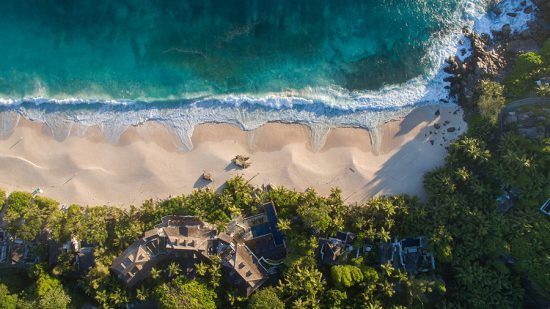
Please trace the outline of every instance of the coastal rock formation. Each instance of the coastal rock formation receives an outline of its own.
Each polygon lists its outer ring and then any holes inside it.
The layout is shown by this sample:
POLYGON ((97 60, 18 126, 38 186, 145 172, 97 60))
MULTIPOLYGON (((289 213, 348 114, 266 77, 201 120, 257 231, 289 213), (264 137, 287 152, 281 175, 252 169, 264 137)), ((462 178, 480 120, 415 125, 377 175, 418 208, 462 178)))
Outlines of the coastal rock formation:
POLYGON ((512 130, 519 134, 531 139, 541 139, 550 137, 550 108, 543 103, 523 106, 514 110, 505 112, 503 115, 503 126, 505 130, 512 130))
MULTIPOLYGON (((550 1, 534 0, 533 3, 537 6, 535 18, 528 23, 528 28, 518 33, 512 33, 510 25, 506 24, 498 31, 493 31, 492 38, 486 34, 478 34, 468 29, 464 29, 464 33, 471 45, 471 55, 463 60, 457 56, 450 57, 447 61, 448 65, 444 71, 452 75, 445 80, 450 82, 450 95, 457 98, 460 105, 469 110, 472 106, 476 88, 480 80, 490 77, 499 80, 503 78, 503 73, 519 53, 538 50, 546 37, 550 37, 550 1)), ((528 13, 534 10, 533 6, 529 6, 523 1, 517 9, 528 13)), ((498 16, 503 12, 493 12, 498 16)), ((514 13, 509 14, 512 18, 514 13)))
POLYGON ((504 47, 496 40, 491 40, 488 35, 481 35, 465 29, 465 35, 470 41, 472 49, 472 55, 463 61, 457 56, 451 57, 448 61, 449 66, 444 70, 448 73, 454 75, 446 79, 451 83, 450 95, 458 98, 459 102, 465 106, 470 106, 473 102, 475 89, 478 81, 488 76, 497 76, 506 65, 507 61, 504 55, 504 47))

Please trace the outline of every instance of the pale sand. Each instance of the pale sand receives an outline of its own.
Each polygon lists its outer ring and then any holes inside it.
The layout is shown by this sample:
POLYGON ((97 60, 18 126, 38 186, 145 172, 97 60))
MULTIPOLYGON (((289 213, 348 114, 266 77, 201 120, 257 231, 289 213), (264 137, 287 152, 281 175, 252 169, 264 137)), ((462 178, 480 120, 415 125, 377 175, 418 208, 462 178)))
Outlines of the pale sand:
POLYGON ((302 191, 311 186, 324 195, 333 187, 340 187, 347 202, 360 202, 374 195, 404 193, 424 196, 422 182, 423 174, 443 164, 447 145, 441 138, 455 138, 466 129, 461 112, 455 113, 456 106, 442 107, 424 107, 415 110, 402 120, 387 123, 373 133, 360 128, 337 128, 330 131, 322 148, 313 152, 309 128, 301 125, 270 123, 248 133, 228 124, 204 124, 196 127, 192 139, 195 148, 188 152, 181 151, 176 136, 167 128, 157 123, 148 123, 127 129, 116 145, 108 143, 98 128, 89 128, 83 136, 72 135, 62 141, 56 140, 46 125, 21 119, 12 134, 0 140, 0 187, 8 191, 19 190, 31 191, 37 187, 43 188, 45 195, 66 204, 75 203, 92 206, 102 204, 122 206, 138 205, 147 198, 159 199, 190 192, 194 189, 207 185, 218 190, 228 178, 241 174, 254 185, 265 184, 282 185, 302 191), (251 156, 252 166, 245 170, 236 169, 229 161, 238 153, 251 156), (210 171, 216 179, 209 184, 200 178, 204 170, 210 171), (451 121, 439 130, 433 129, 433 123, 451 121), (445 129, 452 126, 462 130, 449 134, 445 129), (434 116, 437 109, 441 109, 441 117, 434 116), (434 146, 428 141, 435 136, 434 146))

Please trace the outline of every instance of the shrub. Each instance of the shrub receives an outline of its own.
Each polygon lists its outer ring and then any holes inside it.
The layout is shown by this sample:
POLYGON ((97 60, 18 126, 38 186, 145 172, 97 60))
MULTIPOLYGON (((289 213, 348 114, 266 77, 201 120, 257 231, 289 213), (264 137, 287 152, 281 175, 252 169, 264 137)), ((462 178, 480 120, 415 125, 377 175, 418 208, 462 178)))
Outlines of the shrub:
POLYGON ((250 299, 249 306, 247 306, 251 309, 285 309, 285 304, 279 298, 274 288, 266 288, 258 291, 254 293, 250 299))
POLYGON ((360 268, 356 266, 350 265, 336 265, 331 268, 330 272, 330 276, 335 286, 344 288, 348 288, 353 286, 359 283, 363 282, 364 278, 363 274, 360 268))
POLYGON ((498 121, 498 116, 502 108, 505 104, 504 91, 504 87, 497 82, 485 80, 480 83, 478 91, 478 96, 476 102, 477 106, 482 117, 490 122, 490 123, 494 124, 498 121))
POLYGON ((543 59, 541 55, 530 51, 529 53, 521 54, 518 58, 513 68, 506 78, 505 80, 506 92, 509 97, 519 97, 523 96, 533 89, 535 85, 535 81, 539 72, 543 66, 543 59))

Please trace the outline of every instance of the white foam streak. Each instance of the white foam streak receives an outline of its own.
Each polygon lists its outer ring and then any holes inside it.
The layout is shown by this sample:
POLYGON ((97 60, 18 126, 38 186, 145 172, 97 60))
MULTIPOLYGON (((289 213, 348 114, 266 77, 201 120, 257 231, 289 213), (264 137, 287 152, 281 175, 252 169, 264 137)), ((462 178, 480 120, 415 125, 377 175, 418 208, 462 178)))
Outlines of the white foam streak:
POLYGON ((520 6, 521 0, 505 0, 498 5, 503 14, 496 16, 492 13, 487 14, 481 0, 464 1, 464 8, 457 13, 457 25, 444 35, 437 33, 431 38, 431 44, 423 61, 428 64, 428 72, 402 84, 388 85, 376 91, 349 91, 339 87, 313 88, 276 93, 232 95, 209 97, 193 100, 184 104, 173 101, 178 107, 155 107, 155 102, 124 100, 100 100, 73 98, 50 99, 41 97, 18 99, 0 99, 0 105, 13 107, 24 116, 33 120, 47 123, 55 131, 54 136, 59 139, 71 132, 68 122, 74 122, 84 126, 100 126, 110 141, 115 142, 128 126, 137 125, 146 121, 159 121, 174 129, 181 139, 184 148, 192 149, 191 136, 194 126, 201 123, 214 122, 233 123, 246 130, 251 130, 271 121, 308 124, 320 133, 330 127, 345 126, 373 128, 382 122, 405 114, 415 106, 429 104, 454 103, 449 97, 448 84, 444 80, 448 75, 443 70, 446 58, 457 54, 462 60, 468 55, 470 47, 462 32, 462 27, 467 26, 480 33, 487 33, 491 35, 491 31, 501 29, 503 25, 510 24, 512 31, 519 31, 527 28, 527 22, 534 17, 534 13, 526 14, 523 9, 529 5, 534 6, 529 0, 525 6, 520 6), (101 105, 98 109, 66 112, 46 110, 41 105, 85 105, 94 103, 101 105), (36 108, 27 108, 22 105, 27 102, 33 102, 36 108), (513 17, 506 14, 510 11, 518 16, 513 17), (465 49, 466 55, 460 52, 465 49))

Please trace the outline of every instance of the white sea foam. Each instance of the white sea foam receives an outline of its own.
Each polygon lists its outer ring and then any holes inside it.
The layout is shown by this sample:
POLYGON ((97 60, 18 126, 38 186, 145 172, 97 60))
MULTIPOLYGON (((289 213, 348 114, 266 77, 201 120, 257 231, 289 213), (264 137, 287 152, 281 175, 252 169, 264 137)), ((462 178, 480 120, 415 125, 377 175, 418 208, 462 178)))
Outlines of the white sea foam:
MULTIPOLYGON (((312 88, 276 93, 213 96, 192 100, 171 100, 168 105, 150 100, 139 101, 123 100, 67 98, 55 99, 41 97, 18 99, 0 99, 0 104, 16 110, 28 119, 48 123, 57 139, 61 139, 71 131, 66 129, 69 122, 76 122, 84 126, 98 125, 114 143, 127 127, 149 121, 159 121, 174 129, 180 137, 185 148, 190 149, 192 146, 190 137, 196 124, 210 122, 233 123, 247 130, 256 128, 267 122, 274 121, 307 124, 322 133, 326 127, 347 126, 372 128, 389 119, 404 115, 415 106, 430 104, 455 103, 449 98, 448 83, 443 80, 449 75, 443 71, 446 59, 453 54, 463 58, 469 55, 469 43, 462 33, 462 28, 466 26, 479 33, 487 33, 491 35, 492 30, 500 30, 505 23, 511 26, 512 31, 519 31, 527 28, 527 22, 534 17, 534 13, 528 14, 524 13, 524 7, 535 5, 528 0, 526 6, 521 6, 521 0, 505 0, 498 5, 502 12, 498 17, 493 13, 486 13, 481 0, 464 1, 464 9, 456 13, 457 26, 444 34, 436 33, 431 39, 431 44, 423 61, 428 64, 428 72, 402 84, 388 85, 376 91, 349 91, 340 87, 312 88), (506 14, 515 12, 515 18, 506 14), (464 49, 468 52, 463 55, 460 51, 464 49)), ((40 93, 47 92, 41 88, 40 93)))

